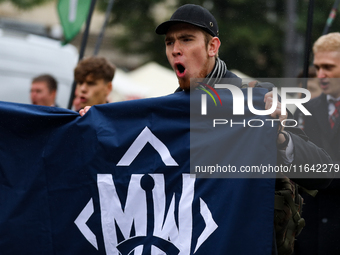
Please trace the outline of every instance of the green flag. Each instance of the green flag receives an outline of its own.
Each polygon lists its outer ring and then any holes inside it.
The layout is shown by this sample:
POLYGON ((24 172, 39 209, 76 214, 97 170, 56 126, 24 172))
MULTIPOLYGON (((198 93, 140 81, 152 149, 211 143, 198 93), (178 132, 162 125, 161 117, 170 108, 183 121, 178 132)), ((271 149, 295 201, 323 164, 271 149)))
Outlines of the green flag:
POLYGON ((60 20, 64 33, 64 40, 63 45, 69 42, 77 35, 81 28, 88 15, 89 10, 91 2, 91 0, 58 0, 58 4, 57 7, 60 20))

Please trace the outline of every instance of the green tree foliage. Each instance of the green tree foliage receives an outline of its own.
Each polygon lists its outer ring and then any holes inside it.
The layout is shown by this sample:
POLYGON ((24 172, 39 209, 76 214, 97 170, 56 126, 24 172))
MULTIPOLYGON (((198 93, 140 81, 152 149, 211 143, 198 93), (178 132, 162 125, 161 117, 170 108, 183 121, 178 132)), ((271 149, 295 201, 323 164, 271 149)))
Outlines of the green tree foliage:
POLYGON ((17 7, 21 9, 28 9, 33 7, 44 3, 53 0, 0 0, 0 3, 5 2, 10 2, 17 7))
MULTIPOLYGON (((156 35, 154 31, 157 24, 152 11, 156 4, 163 2, 162 0, 135 0, 131 1, 121 0, 115 0, 112 11, 112 14, 110 23, 119 26, 123 32, 120 34, 115 35, 114 46, 130 54, 136 53, 141 54, 146 54, 150 60, 154 60, 166 66, 167 62, 164 52, 164 38, 156 35)), ((105 10, 108 1, 100 0, 99 4, 102 10, 105 10)))
MULTIPOLYGON (((312 43, 319 37, 321 36, 330 12, 334 4, 335 0, 325 0, 323 1, 315 1, 313 20, 312 43)), ((297 24, 297 28, 299 33, 305 35, 307 17, 308 15, 308 0, 304 0, 299 2, 298 9, 298 14, 299 18, 297 24)), ((336 32, 340 32, 340 5, 339 9, 335 18, 332 25, 327 33, 336 32)))
MULTIPOLYGON (((253 77, 282 77, 284 56, 285 1, 273 0, 181 0, 174 1, 153 0, 115 0, 111 24, 118 25, 125 33, 116 36, 114 45, 126 52, 146 54, 150 59, 169 67, 165 55, 164 37, 156 35, 154 31, 159 23, 168 19, 176 8, 187 3, 192 3, 202 5, 211 11, 218 21, 222 44, 219 55, 226 63, 229 69, 237 69, 253 77), (160 5, 168 9, 168 13, 159 21, 154 13, 160 5)), ((321 34, 334 0, 325 0, 323 1, 315 1, 315 8, 313 34, 314 42, 321 34)), ((297 0, 297 18, 296 29, 304 38, 307 21, 308 0, 297 0)), ((339 16, 332 26, 331 31, 339 31, 339 16)), ((108 0, 99 0, 100 7, 105 10, 108 0)))
POLYGON ((219 25, 221 45, 220 56, 227 64, 229 69, 237 69, 253 77, 277 77, 282 71, 282 53, 283 31, 279 26, 283 23, 282 19, 283 15, 282 1, 275 2, 266 0, 249 1, 245 0, 214 0, 210 2, 200 1, 195 2, 208 8, 214 15, 217 20, 219 25))

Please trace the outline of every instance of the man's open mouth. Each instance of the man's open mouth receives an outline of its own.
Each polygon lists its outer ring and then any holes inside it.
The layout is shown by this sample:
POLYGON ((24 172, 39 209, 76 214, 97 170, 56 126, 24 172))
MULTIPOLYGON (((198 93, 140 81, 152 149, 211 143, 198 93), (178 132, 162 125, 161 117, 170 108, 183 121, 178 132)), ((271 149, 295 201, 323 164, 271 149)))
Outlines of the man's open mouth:
POLYGON ((182 78, 183 77, 184 77, 186 72, 186 68, 181 64, 177 64, 175 65, 176 69, 176 72, 177 76, 182 78))
POLYGON ((181 64, 177 64, 176 66, 178 70, 180 73, 184 73, 185 69, 185 67, 181 64))
POLYGON ((329 84, 329 82, 327 81, 320 81, 320 86, 323 88, 327 87, 329 84))

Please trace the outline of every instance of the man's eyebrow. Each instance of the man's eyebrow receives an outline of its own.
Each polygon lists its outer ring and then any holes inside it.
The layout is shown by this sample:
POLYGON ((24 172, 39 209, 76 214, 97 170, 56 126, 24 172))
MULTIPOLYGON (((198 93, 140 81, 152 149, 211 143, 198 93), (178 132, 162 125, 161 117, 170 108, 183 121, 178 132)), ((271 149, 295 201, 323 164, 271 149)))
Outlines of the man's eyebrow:
POLYGON ((189 34, 183 34, 178 37, 179 39, 188 38, 195 38, 195 35, 189 34))
MULTIPOLYGON (((197 36, 190 34, 179 34, 181 35, 177 36, 178 39, 190 38, 194 38, 197 36)), ((165 39, 165 41, 169 41, 174 40, 175 37, 171 35, 172 36, 167 36, 165 39)))
POLYGON ((85 79, 84 82, 89 83, 95 83, 95 79, 85 79))
POLYGON ((317 63, 312 65, 315 65, 313 66, 317 68, 318 67, 326 67, 324 66, 331 67, 336 65, 333 63, 323 63, 319 64, 317 63))
POLYGON ((173 40, 175 38, 172 36, 166 36, 165 38, 165 42, 168 41, 173 40))

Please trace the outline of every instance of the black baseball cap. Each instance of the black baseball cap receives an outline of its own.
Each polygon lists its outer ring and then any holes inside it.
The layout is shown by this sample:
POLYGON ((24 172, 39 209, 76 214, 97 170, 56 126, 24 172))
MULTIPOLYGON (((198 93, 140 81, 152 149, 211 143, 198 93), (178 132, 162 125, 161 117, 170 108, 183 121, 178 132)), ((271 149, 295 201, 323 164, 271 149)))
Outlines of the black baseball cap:
POLYGON ((164 22, 157 27, 155 31, 159 35, 166 34, 169 28, 173 25, 177 23, 182 23, 182 22, 194 25, 202 29, 207 32, 214 37, 218 37, 219 34, 217 22, 213 15, 206 9, 198 5, 191 4, 187 4, 180 7, 174 12, 169 21, 164 22))

